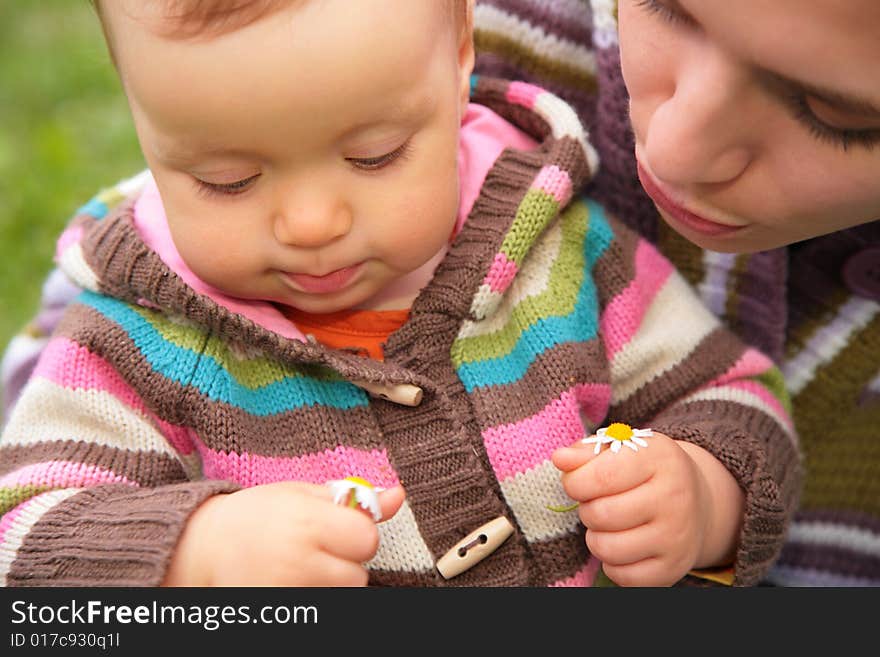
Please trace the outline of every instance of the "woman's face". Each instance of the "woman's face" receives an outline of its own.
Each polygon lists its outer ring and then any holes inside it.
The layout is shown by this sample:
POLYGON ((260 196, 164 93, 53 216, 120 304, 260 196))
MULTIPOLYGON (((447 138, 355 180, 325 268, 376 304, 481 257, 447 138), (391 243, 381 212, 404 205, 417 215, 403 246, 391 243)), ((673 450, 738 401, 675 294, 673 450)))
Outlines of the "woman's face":
POLYGON ((666 221, 688 239, 705 248, 725 252, 751 252, 773 248, 880 218, 880 3, 875 0, 736 0, 619 0, 619 29, 622 69, 628 90, 640 179, 666 221))

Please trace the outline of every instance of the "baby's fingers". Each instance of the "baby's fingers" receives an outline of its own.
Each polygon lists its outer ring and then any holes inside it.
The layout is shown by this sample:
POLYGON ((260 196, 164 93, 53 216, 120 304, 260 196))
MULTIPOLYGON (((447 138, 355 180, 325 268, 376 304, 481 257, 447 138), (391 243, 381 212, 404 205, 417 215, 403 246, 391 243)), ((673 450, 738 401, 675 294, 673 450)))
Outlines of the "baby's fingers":
POLYGON ((379 504, 382 515, 382 522, 386 521, 396 514, 402 505, 405 499, 405 491, 400 484, 379 493, 379 504))
POLYGON ((580 441, 571 446, 559 448, 552 453, 551 460, 555 467, 564 472, 569 472, 576 469, 592 460, 598 456, 595 452, 594 444, 587 444, 580 441))
POLYGON ((616 453, 606 450, 577 469, 563 473, 561 479, 565 492, 574 500, 587 501, 628 491, 644 483, 650 479, 652 471, 647 455, 640 453, 632 453, 627 450, 616 453))

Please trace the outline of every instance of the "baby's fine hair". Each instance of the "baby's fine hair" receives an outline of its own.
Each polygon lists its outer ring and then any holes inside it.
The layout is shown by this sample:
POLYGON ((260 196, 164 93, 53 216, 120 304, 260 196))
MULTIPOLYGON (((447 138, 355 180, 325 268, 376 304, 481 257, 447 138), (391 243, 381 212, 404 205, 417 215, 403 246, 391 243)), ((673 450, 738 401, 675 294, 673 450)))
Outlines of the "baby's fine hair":
MULTIPOLYGON (((165 38, 176 39, 194 39, 215 37, 241 28, 273 12, 283 8, 295 2, 305 2, 309 0, 153 0, 143 4, 144 8, 151 17, 151 29, 165 38)), ((465 17, 468 0, 445 0, 457 23, 465 17)), ((102 4, 108 0, 90 0, 100 18, 102 4)), ((106 22, 102 19, 102 24, 109 45, 111 38, 106 22)), ((427 0, 433 2, 438 0, 427 0)))

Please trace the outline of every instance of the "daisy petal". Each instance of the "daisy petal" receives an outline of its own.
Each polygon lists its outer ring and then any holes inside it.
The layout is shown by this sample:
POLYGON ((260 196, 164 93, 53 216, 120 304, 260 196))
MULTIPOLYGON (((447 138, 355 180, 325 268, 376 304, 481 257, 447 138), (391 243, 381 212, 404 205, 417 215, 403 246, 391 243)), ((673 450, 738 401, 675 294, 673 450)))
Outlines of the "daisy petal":
POLYGON ((638 447, 632 442, 629 440, 623 442, 623 444, 634 451, 638 452, 638 447))
POLYGON ((594 451, 594 455, 599 454, 601 450, 601 443, 599 442, 597 442, 593 451, 594 451))
POLYGON ((611 445, 611 449, 613 453, 618 453, 620 449, 620 446, 621 442, 619 441, 614 441, 611 445))
POLYGON ((633 436, 631 439, 632 441, 642 447, 647 447, 648 443, 644 440, 641 438, 637 436, 633 436))

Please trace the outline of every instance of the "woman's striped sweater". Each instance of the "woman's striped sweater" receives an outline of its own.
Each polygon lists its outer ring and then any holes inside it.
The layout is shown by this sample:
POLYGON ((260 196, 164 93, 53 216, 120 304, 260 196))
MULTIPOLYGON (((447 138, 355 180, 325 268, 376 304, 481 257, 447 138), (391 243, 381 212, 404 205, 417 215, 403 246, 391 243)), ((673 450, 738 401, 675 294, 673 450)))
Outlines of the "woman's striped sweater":
POLYGON ((507 149, 492 166, 466 224, 432 279, 413 304, 410 320, 388 339, 384 363, 280 336, 194 292, 146 246, 133 225, 130 198, 105 215, 100 199, 81 210, 59 242, 59 265, 84 291, 67 309, 5 427, 0 447, 0 578, 8 585, 157 585, 188 514, 210 494, 281 480, 321 482, 356 474, 384 487, 402 482, 408 493, 403 509, 380 527, 380 550, 368 565, 372 585, 590 585, 598 572, 576 513, 554 513, 546 506, 568 502, 548 456, 601 424, 618 419, 694 442, 713 453, 736 477, 746 494, 746 513, 735 566, 736 583, 754 584, 778 554, 799 486, 798 453, 780 375, 762 353, 746 347, 720 325, 666 259, 594 201, 576 196, 596 167, 595 156, 571 107, 534 85, 475 78, 474 98, 536 137, 541 144, 533 153, 507 149), (435 560, 472 530, 503 514, 516 531, 492 556, 455 579, 443 580, 434 567, 435 560), (360 383, 418 385, 425 393, 419 406, 409 407, 367 395, 360 383))
POLYGON ((549 89, 572 104, 589 130, 603 165, 587 191, 624 222, 657 245, 695 287, 705 304, 749 343, 772 355, 785 372, 804 458, 805 482, 800 505, 784 548, 767 581, 782 585, 880 586, 880 303, 850 289, 841 273, 849 257, 880 245, 880 220, 783 248, 749 255, 733 255, 701 250, 677 235, 662 222, 638 182, 628 119, 628 96, 620 73, 615 0, 476 0, 475 23, 478 72, 530 81, 549 89))

